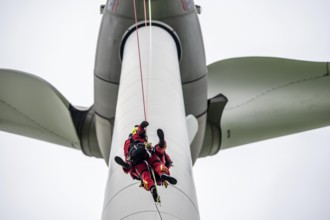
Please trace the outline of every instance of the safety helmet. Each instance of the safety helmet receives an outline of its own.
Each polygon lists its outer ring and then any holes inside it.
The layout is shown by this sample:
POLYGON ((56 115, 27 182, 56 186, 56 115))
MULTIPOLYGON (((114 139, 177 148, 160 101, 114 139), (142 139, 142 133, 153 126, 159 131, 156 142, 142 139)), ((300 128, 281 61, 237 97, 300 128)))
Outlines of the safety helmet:
POLYGON ((139 127, 135 125, 132 129, 132 133, 131 131, 132 135, 133 135, 137 133, 138 128, 139 127))

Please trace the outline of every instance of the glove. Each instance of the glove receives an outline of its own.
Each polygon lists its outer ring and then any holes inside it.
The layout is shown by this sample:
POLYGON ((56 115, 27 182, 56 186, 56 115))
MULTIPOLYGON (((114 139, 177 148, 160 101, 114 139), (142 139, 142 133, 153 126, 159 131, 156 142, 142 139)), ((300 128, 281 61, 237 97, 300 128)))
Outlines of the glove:
POLYGON ((169 161, 165 163, 165 165, 168 169, 169 168, 174 165, 171 165, 174 163, 171 161, 169 161))
POLYGON ((141 122, 140 126, 143 128, 147 127, 149 124, 147 121, 142 121, 144 122, 141 122))
POLYGON ((145 144, 145 146, 148 150, 152 150, 152 143, 148 142, 143 143, 145 144))

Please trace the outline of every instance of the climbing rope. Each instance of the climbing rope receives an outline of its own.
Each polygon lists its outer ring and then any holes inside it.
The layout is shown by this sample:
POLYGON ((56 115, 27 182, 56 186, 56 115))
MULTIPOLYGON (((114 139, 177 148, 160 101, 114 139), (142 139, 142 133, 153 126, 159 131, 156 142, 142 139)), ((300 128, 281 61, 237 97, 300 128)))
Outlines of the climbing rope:
MULTIPOLYGON (((148 0, 149 18, 149 66, 147 78, 149 79, 149 76, 152 72, 152 25, 151 8, 151 0, 148 0)), ((148 79, 147 81, 147 102, 148 104, 149 94, 149 90, 148 79)), ((149 107, 148 105, 147 107, 149 107)), ((149 110, 148 108, 147 110, 149 110)))
MULTIPOLYGON (((148 74, 151 74, 152 70, 152 35, 152 21, 151 4, 151 0, 148 0, 148 4, 149 26, 149 69, 148 74)), ((157 204, 155 202, 154 204, 156 209, 159 215, 160 219, 161 220, 163 219, 157 204)), ((155 175, 153 170, 152 169, 152 173, 154 180, 156 189, 158 194, 157 182, 156 181, 155 175)), ((147 84, 147 100, 149 96, 148 88, 149 90, 149 86, 147 84)), ((149 77, 150 76, 146 77, 149 78, 149 77)), ((148 84, 148 79, 147 82, 148 84)))
POLYGON ((162 220, 162 217, 158 207, 158 204, 161 205, 161 201, 159 196, 158 193, 158 189, 156 180, 153 168, 149 166, 149 170, 151 171, 152 175, 154 181, 157 194, 158 195, 157 202, 154 203, 157 211, 161 220, 162 220))
MULTIPOLYGON (((150 70, 150 64, 151 66, 150 59, 151 55, 150 51, 151 47, 150 43, 149 43, 148 47, 149 45, 148 52, 149 50, 148 56, 149 56, 148 60, 149 60, 146 76, 147 76, 146 79, 147 77, 146 84, 146 103, 148 103, 149 91, 149 87, 148 82, 150 70)), ((147 17, 147 10, 146 3, 147 5, 147 0, 143 0, 144 4, 144 23, 146 28, 148 24, 147 17)), ((148 107, 149 107, 147 104, 146 109, 146 115, 148 112, 148 107)), ((149 1, 149 7, 150 5, 150 0, 149 1)), ((149 14, 150 16, 150 12, 149 10, 149 14)), ((150 11, 150 6, 149 9, 150 11)), ((150 42, 150 38, 149 41, 150 42)))
POLYGON ((144 18, 145 26, 147 26, 147 15, 146 2, 148 0, 143 0, 144 6, 144 18))
POLYGON ((134 10, 135 21, 136 33, 137 38, 138 52, 139 59, 140 77, 142 93, 143 104, 144 116, 145 121, 147 120, 146 113, 146 107, 144 93, 143 79, 142 68, 141 56, 140 47, 139 39, 138 28, 137 14, 136 5, 136 0, 133 0, 134 10))
MULTIPOLYGON (((144 119, 147 120, 146 104, 144 90, 143 79, 143 75, 141 58, 140 41, 139 42, 138 25, 137 15, 136 4, 136 0, 133 0, 134 10, 135 24, 137 40, 138 49, 139 63, 140 73, 140 77, 142 92, 143 105, 144 113, 144 119)), ((151 14, 151 0, 148 0, 149 18, 149 24, 150 28, 149 31, 149 67, 147 70, 147 81, 146 79, 147 85, 147 96, 146 96, 148 99, 148 73, 151 73, 151 64, 152 58, 151 54, 152 42, 152 34, 151 29, 152 31, 151 24, 152 19, 151 14)), ((147 25, 147 13, 146 0, 143 0, 144 12, 144 21, 146 27, 147 25)), ((157 184, 154 172, 152 168, 150 167, 154 182, 155 182, 155 186, 158 194, 157 184)), ((161 220, 162 220, 162 218, 161 214, 157 205, 155 202, 155 206, 161 220)), ((160 204, 160 199, 159 202, 160 204)))

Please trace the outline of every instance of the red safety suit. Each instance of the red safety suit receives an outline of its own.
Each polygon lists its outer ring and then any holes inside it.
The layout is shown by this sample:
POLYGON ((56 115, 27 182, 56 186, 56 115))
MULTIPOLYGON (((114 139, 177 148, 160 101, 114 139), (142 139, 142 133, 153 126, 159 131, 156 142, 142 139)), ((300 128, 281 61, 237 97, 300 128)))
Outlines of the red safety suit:
POLYGON ((166 141, 162 149, 159 145, 158 143, 155 147, 155 151, 156 155, 160 158, 161 162, 168 168, 170 168, 172 164, 172 160, 171 159, 167 153, 165 151, 167 147, 166 143, 166 141))
MULTIPOLYGON (((146 165, 145 161, 134 166, 135 168, 135 170, 139 175, 143 183, 144 188, 148 191, 149 191, 151 187, 155 185, 154 181, 152 179, 151 173, 149 172, 147 164, 146 165)), ((147 162, 152 168, 157 175, 160 176, 163 174, 171 175, 169 170, 161 161, 159 157, 154 153, 147 161, 147 162)))
MULTIPOLYGON (((165 143, 163 148, 161 148, 158 143, 154 148, 154 153, 147 161, 148 164, 152 167, 155 172, 155 174, 159 177, 163 174, 171 175, 169 169, 172 164, 172 161, 169 156, 165 151, 167 147, 166 142, 165 143)), ((141 178, 143 182, 145 189, 149 191, 152 186, 154 185, 154 180, 153 182, 151 174, 149 173, 148 168, 146 163, 142 163, 135 166, 135 169, 141 178)), ((161 183, 161 181, 158 181, 159 186, 161 183)))
MULTIPOLYGON (((140 142, 142 143, 147 142, 145 132, 146 132, 144 128, 139 125, 136 133, 135 134, 131 134, 124 144, 124 153, 125 161, 128 162, 129 162, 127 159, 132 142, 140 142)), ((136 172, 134 168, 128 169, 123 168, 124 172, 126 173, 130 173, 130 174, 133 179, 140 179, 139 175, 136 172)))
MULTIPOLYGON (((148 192, 151 187, 155 185, 151 175, 153 175, 149 171, 147 164, 150 165, 154 171, 156 175, 160 176, 163 174, 171 175, 169 169, 165 164, 171 166, 172 162, 168 154, 165 152, 166 148, 166 142, 162 149, 158 144, 155 146, 155 151, 150 158, 146 159, 147 165, 145 162, 137 164, 129 169, 122 168, 125 173, 129 173, 133 179, 141 179, 144 187, 148 192)), ((142 143, 147 142, 145 134, 145 129, 139 125, 136 133, 131 135, 124 143, 124 150, 125 162, 129 162, 127 159, 129 155, 129 152, 132 142, 140 142, 142 143)))

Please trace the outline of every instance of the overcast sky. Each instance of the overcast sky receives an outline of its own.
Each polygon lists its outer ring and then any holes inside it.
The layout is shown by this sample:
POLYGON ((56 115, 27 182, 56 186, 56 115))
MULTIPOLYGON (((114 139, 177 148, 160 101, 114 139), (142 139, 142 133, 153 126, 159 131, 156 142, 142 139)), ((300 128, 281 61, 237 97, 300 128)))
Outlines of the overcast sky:
MULTIPOLYGON (((248 145, 220 152, 215 156, 198 160, 194 168, 194 173, 200 210, 202 219, 250 220, 289 220, 293 219, 306 220, 330 220, 330 146, 330 127, 307 132, 248 145)), ((99 5, 106 1, 78 0, 59 0, 55 1, 43 0, 0 0, 0 68, 17 69, 37 75, 54 85, 72 104, 80 106, 90 106, 93 102, 93 70, 95 50, 100 22, 99 5)), ((6 133, 0 131, 0 220, 67 220, 78 219, 83 220, 100 219, 107 174, 107 168, 104 161, 84 156, 81 152, 71 149, 6 133)), ((326 0, 244 0, 220 1, 203 0, 195 2, 202 5, 201 22, 208 64, 226 58, 245 56, 271 56, 316 61, 330 61, 330 2, 326 0)))

